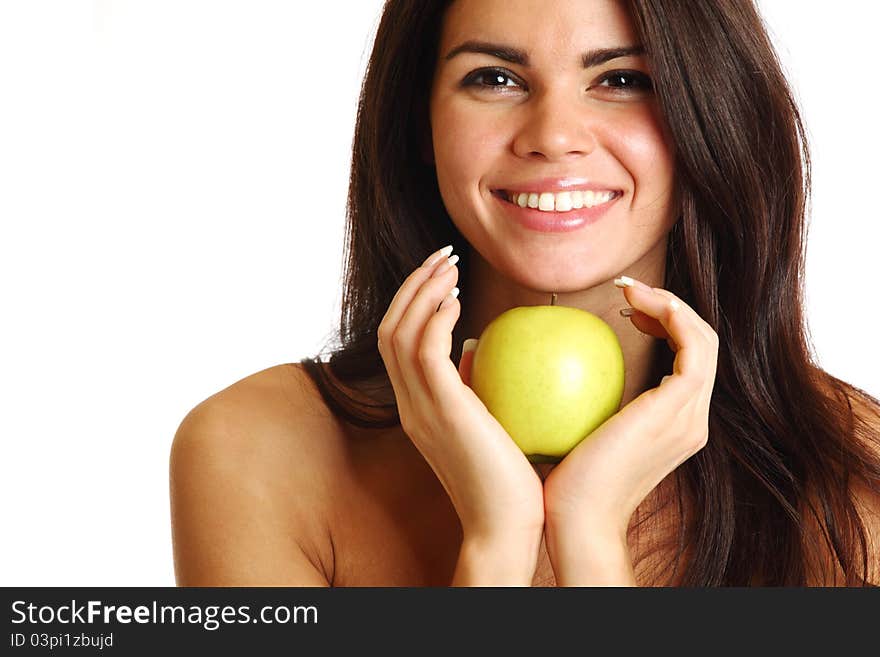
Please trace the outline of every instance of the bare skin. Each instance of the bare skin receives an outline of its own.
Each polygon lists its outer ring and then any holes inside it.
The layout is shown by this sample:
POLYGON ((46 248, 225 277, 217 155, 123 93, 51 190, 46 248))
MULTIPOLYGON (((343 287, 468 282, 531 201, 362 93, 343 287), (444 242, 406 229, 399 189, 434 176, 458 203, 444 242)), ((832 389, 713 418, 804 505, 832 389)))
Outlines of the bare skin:
MULTIPOLYGON (((626 319, 617 312, 625 306, 645 303, 634 290, 624 294, 611 281, 622 273, 656 287, 663 283, 667 235, 676 218, 671 147, 653 95, 637 76, 651 74, 645 57, 635 53, 583 69, 582 54, 592 49, 639 45, 619 2, 558 0, 552 7, 537 1, 461 0, 453 4, 445 17, 430 104, 431 131, 428 156, 434 163, 443 200, 456 225, 469 242, 470 276, 462 285, 461 314, 453 336, 433 328, 436 343, 449 340, 451 353, 459 354, 463 338, 476 337, 493 317, 513 306, 548 302, 552 291, 558 294, 557 303, 593 311, 614 327, 620 339, 627 368, 623 407, 646 389, 655 338, 667 336, 655 301, 653 311, 626 319), (603 183, 622 194, 604 220, 572 233, 539 233, 517 226, 498 205, 493 189, 526 184, 535 178, 574 178, 603 183), (451 49, 470 39, 506 44, 528 53, 529 65, 515 65, 484 53, 463 52, 450 58, 451 49), (478 69, 503 66, 511 83, 503 93, 461 81, 478 69), (625 89, 613 71, 632 71, 625 89)), ((438 551, 431 561, 446 579, 462 541, 462 519, 471 529, 464 534, 498 538, 484 562, 494 563, 510 545, 519 570, 512 581, 553 581, 553 570, 548 563, 540 485, 526 496, 519 491, 536 488, 523 470, 523 457, 510 453, 508 436, 494 436, 483 411, 451 404, 424 409, 417 423, 428 424, 441 413, 457 415, 461 439, 452 443, 450 434, 433 436, 388 432, 379 441, 402 450, 400 475, 372 462, 375 448, 349 450, 348 445, 370 444, 351 429, 321 431, 325 444, 346 445, 334 463, 348 464, 338 485, 364 486, 361 498, 348 488, 331 493, 334 500, 364 499, 365 523, 337 508, 327 510, 336 532, 349 533, 331 542, 339 572, 333 583, 355 583, 359 577, 392 577, 407 559, 403 552, 395 559, 381 556, 391 540, 383 533, 376 553, 365 547, 372 527, 384 527, 391 535, 421 518, 430 536, 410 537, 415 543, 438 551), (404 493, 397 502, 371 505, 375 469, 379 490, 423 490, 428 498, 404 493), (473 467, 473 463, 494 462, 497 472, 466 479, 473 467), (476 425, 488 432, 479 455, 472 455, 476 425), (481 512, 463 520, 460 511, 474 508, 481 512), (426 480, 410 481, 413 472, 426 474, 426 480), (347 568, 345 558, 367 560, 347 568), (505 502, 492 509, 503 489, 505 502), (479 479, 489 474, 496 478, 490 484, 479 479), (379 522, 390 514, 393 524, 379 522)), ((411 337, 421 333, 422 314, 439 285, 452 286, 449 272, 433 282, 410 281, 405 303, 393 304, 379 330, 380 350, 395 386, 399 406, 415 418, 409 397, 416 392, 411 337)), ((641 557, 663 541, 647 539, 646 525, 639 541, 626 531, 629 548, 622 581, 629 581, 631 568, 639 582, 641 557)), ((638 507, 626 511, 629 528, 668 496, 668 484, 646 492, 638 507)), ((460 381, 451 381, 446 373, 451 402, 461 401, 460 381)), ((430 580, 439 574, 431 568, 410 574, 430 580)), ((576 547, 572 552, 593 553, 592 546, 576 547)), ((545 478, 552 467, 542 465, 540 475, 545 478)), ((658 527, 674 526, 667 517, 658 527)))
POLYGON ((636 45, 635 34, 620 3, 606 0, 456 0, 445 17, 430 104, 431 132, 425 152, 435 166, 443 202, 468 244, 469 277, 459 282, 455 267, 432 279, 429 271, 415 271, 402 286, 379 331, 380 351, 412 430, 361 430, 336 420, 298 366, 284 365, 258 373, 217 394, 202 414, 222 421, 201 421, 219 430, 220 445, 200 446, 201 424, 183 432, 172 461, 172 507, 178 584, 308 584, 407 586, 445 585, 473 574, 459 571, 466 535, 499 536, 489 557, 517 551, 515 581, 543 585, 591 582, 610 571, 612 584, 674 584, 673 547, 679 522, 672 475, 682 456, 701 448, 718 344, 714 332, 690 308, 661 288, 668 235, 677 217, 671 144, 653 95, 642 88, 609 88, 612 71, 651 72, 644 57, 632 54, 584 70, 580 55, 590 49, 636 45), (510 307, 547 303, 554 291, 559 304, 591 310, 611 325, 621 341, 626 365, 626 386, 617 423, 591 447, 574 451, 558 467, 542 466, 538 487, 521 454, 512 454, 475 405, 411 403, 443 390, 450 401, 472 401, 455 371, 464 338, 477 337, 490 320, 510 307), (572 233, 538 233, 512 222, 492 190, 546 177, 573 177, 603 182, 623 193, 603 220, 572 233), (624 499, 619 514, 609 513, 548 546, 545 518, 534 511, 549 488, 576 504, 553 522, 558 538, 611 489, 577 485, 608 476, 608 486, 628 474, 620 490, 639 489, 638 503, 624 499), (529 53, 528 67, 482 53, 447 54, 467 40, 498 42, 529 53), (670 381, 650 391, 650 364, 659 340, 678 352, 670 381), (194 476, 203 472, 204 448, 220 463, 203 484, 235 488, 239 494, 207 496, 194 476), (700 404, 675 434, 657 417, 699 397, 700 404), (464 83, 476 70, 503 67, 504 91, 464 83), (423 430, 443 414, 459 424, 457 434, 423 430), (618 289, 612 280, 623 274, 648 284, 648 291, 618 289), (622 535, 624 546, 585 542, 593 530, 602 537, 622 535), (462 297, 433 310, 458 281, 462 297), (475 477, 473 464, 491 462, 501 466, 475 477), (665 441, 670 449, 654 458, 645 451, 665 441), (588 562, 606 549, 617 562, 588 562), (425 372, 435 384, 433 390, 418 389, 425 372), (429 354, 435 371, 419 363, 416 355, 429 354), (627 305, 641 310, 629 319, 618 314, 627 305), (638 406, 641 396, 650 392, 651 407, 638 406), (496 491, 507 502, 491 508, 496 491), (480 448, 480 456, 469 463, 469 451, 480 448), (287 553, 298 555, 295 565, 284 560, 287 553), (510 536, 525 537, 521 549, 510 536), (461 511, 480 510, 463 519, 461 511))
POLYGON ((492 319, 511 307, 550 303, 551 292, 558 293, 557 304, 590 310, 612 326, 620 339, 627 370, 624 405, 645 389, 655 341, 618 313, 628 304, 611 280, 622 273, 659 288, 664 282, 667 235, 676 218, 672 150, 654 95, 629 78, 630 89, 619 89, 621 81, 607 75, 622 70, 651 76, 647 59, 641 55, 624 56, 588 69, 581 67, 580 54, 592 48, 638 45, 638 39, 622 6, 616 2, 516 2, 462 0, 453 4, 445 17, 431 98, 431 159, 435 166, 444 203, 469 245, 469 278, 461 282, 461 317, 455 329, 453 353, 459 353, 464 338, 477 337, 492 319), (516 186, 518 182, 547 177, 567 177, 603 182, 625 194, 604 220, 573 233, 537 233, 520 228, 508 217, 491 190, 516 186), (449 59, 444 56, 462 43, 474 40, 509 45, 528 53, 528 65, 512 63, 485 53, 463 52, 449 59), (497 71, 472 80, 473 71, 497 71), (490 79, 504 71, 505 78, 490 79))
MULTIPOLYGON (((321 586, 448 586, 462 541, 461 526, 444 489, 401 428, 367 431, 336 422, 299 364, 285 364, 259 371, 217 393, 199 407, 227 432, 204 432, 174 442, 171 475, 172 521, 176 581, 179 586, 321 586), (229 460, 228 480, 219 481, 211 469, 210 485, 198 479, 207 462, 229 460), (259 494, 254 498, 247 494, 256 483, 259 494), (248 430, 240 441, 235 426, 248 430), (302 550, 303 562, 292 560, 302 550)), ((676 585, 678 578, 671 569, 678 520, 675 504, 664 504, 674 492, 669 479, 656 488, 634 514, 628 537, 637 586, 676 585)), ((880 583, 880 500, 862 488, 856 494, 874 546, 873 582, 880 583)), ((543 540, 530 585, 555 587, 556 581, 543 540)), ((811 556, 814 567, 836 572, 838 585, 842 582, 828 551, 811 556)), ((811 574, 809 585, 835 583, 811 574)))
POLYGON ((522 581, 523 563, 531 562, 542 532, 567 582, 633 583, 633 566, 627 553, 627 531, 638 506, 675 467, 702 446, 717 349, 717 335, 689 307, 674 320, 666 304, 682 302, 650 290, 663 284, 668 234, 677 217, 672 146, 651 87, 649 67, 623 4, 611 0, 547 2, 462 0, 451 5, 444 17, 429 104, 430 142, 423 151, 434 165, 445 208, 467 242, 468 272, 461 301, 447 302, 443 319, 429 319, 428 302, 440 303, 441 279, 450 291, 458 275, 435 271, 431 280, 417 271, 401 287, 379 328, 379 347, 398 400, 403 426, 443 483, 464 523, 465 541, 484 545, 482 563, 509 560, 508 581, 522 581), (532 478, 522 472, 522 457, 510 454, 470 392, 464 391, 442 355, 459 349, 464 338, 478 336, 490 320, 511 307, 547 303, 554 292, 559 304, 590 310, 618 329, 627 369, 624 403, 637 401, 590 451, 575 450, 562 466, 539 468, 544 490, 535 493, 532 478), (547 232, 521 225, 506 192, 558 191, 582 185, 616 195, 603 219, 573 231, 547 232), (650 387, 656 336, 668 339, 678 332, 688 343, 671 384, 644 400, 639 397, 650 387), (620 274, 638 279, 643 287, 623 294, 611 281, 620 274), (491 459, 494 465, 491 485, 470 475, 491 459), (625 322, 617 312, 631 303, 641 311, 625 322), (669 431, 647 417, 676 419, 669 431), (644 444, 669 448, 648 459, 644 444), (632 479, 608 476, 630 466, 632 479), (603 49, 615 51, 602 59, 593 54, 603 49), (678 406, 686 399, 693 400, 694 409, 678 406), (617 490, 601 490, 600 481, 617 490), (643 464, 630 464, 633 455, 643 464))
MULTIPOLYGON (((176 578, 180 586, 315 585, 321 580, 334 586, 449 586, 462 542, 462 527, 447 494, 431 469, 400 428, 364 430, 336 421, 298 363, 272 367, 249 376, 214 395, 199 407, 227 432, 206 446, 206 430, 193 441, 189 435, 176 442, 172 459, 172 522, 176 578), (218 499, 199 477, 209 463, 229 457, 228 481, 219 482, 211 469, 210 481, 223 489, 218 499), (288 575, 295 548, 302 548, 314 576, 288 575), (297 535, 296 545, 287 545, 285 536, 297 535), (249 432, 239 440, 235 426, 249 432), (248 495, 252 485, 258 485, 254 500, 248 495), (270 532, 253 528, 272 527, 270 532)), ((637 529, 634 524, 629 537, 639 585, 663 582, 668 576, 671 544, 675 504, 671 504, 637 529)), ((556 586, 546 547, 542 541, 531 581, 532 586, 556 586)), ((642 519, 660 501, 660 487, 635 514, 642 519)))

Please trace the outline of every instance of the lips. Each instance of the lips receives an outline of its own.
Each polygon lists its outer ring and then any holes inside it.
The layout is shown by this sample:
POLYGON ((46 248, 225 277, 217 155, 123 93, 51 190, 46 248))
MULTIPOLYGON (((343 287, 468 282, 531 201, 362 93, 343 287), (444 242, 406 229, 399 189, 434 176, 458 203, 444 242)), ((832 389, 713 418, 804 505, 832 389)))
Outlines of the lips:
POLYGON ((559 233, 568 233, 582 229, 601 220, 615 205, 623 194, 617 194, 609 200, 596 206, 564 211, 546 211, 535 208, 520 206, 507 200, 501 189, 491 194, 496 200, 502 213, 515 224, 531 232, 548 234, 559 233))

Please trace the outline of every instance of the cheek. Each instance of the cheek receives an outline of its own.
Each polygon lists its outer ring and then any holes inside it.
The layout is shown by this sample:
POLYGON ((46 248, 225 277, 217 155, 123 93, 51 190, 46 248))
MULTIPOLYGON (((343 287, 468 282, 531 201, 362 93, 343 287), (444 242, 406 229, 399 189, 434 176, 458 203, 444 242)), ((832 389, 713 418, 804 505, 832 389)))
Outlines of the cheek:
POLYGON ((485 163, 496 157, 505 139, 501 132, 501 127, 496 125, 478 112, 469 111, 465 103, 452 103, 432 116, 432 135, 439 176, 441 172, 451 176, 462 176, 466 174, 484 170, 485 163))
POLYGON ((473 204, 477 196, 483 192, 479 187, 481 180, 491 173, 508 138, 503 133, 502 126, 494 124, 490 117, 469 109, 466 103, 449 102, 444 106, 434 111, 431 124, 435 166, 439 189, 449 212, 455 218, 463 208, 473 204))
POLYGON ((647 112, 640 120, 634 121, 627 129, 619 131, 619 152, 624 165, 629 171, 634 183, 633 209, 653 207, 664 208, 669 202, 673 189, 674 161, 672 149, 658 119, 647 112))

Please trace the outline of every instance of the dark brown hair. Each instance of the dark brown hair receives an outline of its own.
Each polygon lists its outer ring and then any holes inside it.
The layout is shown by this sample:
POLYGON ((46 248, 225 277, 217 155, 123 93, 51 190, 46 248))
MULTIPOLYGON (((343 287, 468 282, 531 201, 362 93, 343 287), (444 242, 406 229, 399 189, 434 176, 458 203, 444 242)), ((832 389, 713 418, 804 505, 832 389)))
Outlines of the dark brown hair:
MULTIPOLYGON (((672 575, 684 586, 803 585, 810 581, 859 585, 869 580, 869 544, 851 492, 856 483, 880 493, 880 439, 867 414, 880 408, 876 397, 823 371, 815 362, 804 310, 804 264, 807 231, 806 204, 810 197, 810 154, 798 108, 756 7, 745 0, 629 0, 626 4, 652 67, 654 90, 674 141, 677 191, 682 213, 669 235, 665 287, 686 301, 720 336, 720 352, 710 413, 708 445, 675 471, 680 509, 684 515, 672 575), (834 568, 817 572, 812 554, 832 553, 834 568)), ((348 203, 345 275, 339 331, 327 357, 305 358, 301 361, 334 414, 359 427, 392 427, 399 422, 390 383, 377 349, 377 328, 395 292, 408 274, 440 245, 452 243, 460 255, 461 280, 467 280, 467 245, 444 208, 433 168, 422 160, 421 149, 442 18, 449 0, 387 0, 361 91, 355 134, 348 203)), ((671 371, 672 352, 657 348, 655 366, 657 378, 671 371)))

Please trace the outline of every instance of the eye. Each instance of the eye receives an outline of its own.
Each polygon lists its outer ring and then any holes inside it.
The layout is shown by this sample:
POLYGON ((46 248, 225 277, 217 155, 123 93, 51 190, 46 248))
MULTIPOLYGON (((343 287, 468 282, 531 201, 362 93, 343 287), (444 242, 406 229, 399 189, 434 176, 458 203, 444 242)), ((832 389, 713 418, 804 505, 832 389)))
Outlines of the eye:
POLYGON ((635 71, 613 71, 603 75, 598 86, 603 86, 611 88, 616 92, 620 92, 627 93, 631 92, 640 93, 638 92, 646 93, 652 91, 653 87, 650 77, 642 73, 635 71), (609 82, 609 85, 605 85, 604 82, 609 82))
POLYGON ((512 73, 504 69, 496 68, 484 68, 472 72, 460 83, 465 87, 476 87, 482 89, 488 89, 497 90, 513 88, 520 86, 516 81, 512 73))

